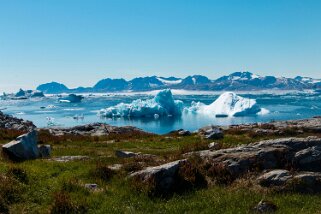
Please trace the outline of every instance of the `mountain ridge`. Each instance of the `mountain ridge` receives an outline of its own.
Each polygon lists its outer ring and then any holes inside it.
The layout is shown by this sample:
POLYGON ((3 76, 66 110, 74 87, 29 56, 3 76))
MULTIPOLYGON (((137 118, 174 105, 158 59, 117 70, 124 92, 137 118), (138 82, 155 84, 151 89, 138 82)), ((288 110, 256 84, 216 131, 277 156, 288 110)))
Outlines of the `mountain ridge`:
POLYGON ((106 78, 98 81, 93 87, 80 87, 71 89, 62 83, 54 82, 42 84, 37 87, 37 90, 41 91, 47 94, 72 93, 99 93, 110 92, 133 91, 148 91, 168 88, 173 89, 198 90, 220 91, 227 90, 234 91, 276 89, 281 90, 293 90, 316 89, 321 89, 321 79, 316 79, 309 77, 303 77, 299 76, 292 78, 269 76, 260 76, 247 71, 243 72, 235 72, 228 75, 222 76, 214 80, 212 80, 205 76, 201 75, 194 75, 183 78, 178 78, 173 76, 169 77, 150 76, 134 78, 128 81, 122 78, 118 78, 114 79, 110 78, 106 78))

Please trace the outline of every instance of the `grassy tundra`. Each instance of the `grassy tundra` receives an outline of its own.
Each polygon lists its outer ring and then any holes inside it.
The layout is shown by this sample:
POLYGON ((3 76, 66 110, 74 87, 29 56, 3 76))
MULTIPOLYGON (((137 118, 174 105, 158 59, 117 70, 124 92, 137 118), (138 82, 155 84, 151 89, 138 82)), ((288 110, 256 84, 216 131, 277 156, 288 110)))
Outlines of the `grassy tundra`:
MULTIPOLYGON (((264 189, 255 184, 249 174, 235 181, 230 185, 218 184, 211 184, 204 188, 196 188, 168 197, 150 197, 146 191, 138 190, 137 185, 126 177, 131 172, 136 171, 148 166, 157 165, 182 158, 182 154, 193 151, 206 149, 211 141, 202 139, 196 134, 189 136, 179 136, 175 133, 162 136, 149 134, 113 135, 106 137, 97 137, 71 136, 55 137, 42 130, 39 135, 39 142, 52 145, 53 150, 52 157, 81 155, 89 158, 65 162, 59 162, 49 159, 40 159, 16 163, 8 161, 2 155, 0 163, 0 213, 7 213, 247 213, 262 199, 273 201, 278 207, 277 213, 318 213, 321 209, 321 195, 317 194, 280 193, 273 190, 264 189), (155 155, 153 158, 118 158, 114 155, 116 150, 123 150, 155 155), (98 188, 94 190, 85 189, 85 184, 98 183, 98 188), (109 169, 116 164, 122 164, 119 170, 109 169)), ((276 138, 280 136, 256 135, 252 133, 244 133, 234 128, 225 133, 225 137, 217 141, 221 148, 226 148, 258 141, 264 139, 276 138)), ((4 144, 22 133, 8 130, 0 130, 1 143, 4 144)), ((293 135, 290 129, 284 136, 293 135)), ((307 136, 303 132, 300 136, 307 136)))

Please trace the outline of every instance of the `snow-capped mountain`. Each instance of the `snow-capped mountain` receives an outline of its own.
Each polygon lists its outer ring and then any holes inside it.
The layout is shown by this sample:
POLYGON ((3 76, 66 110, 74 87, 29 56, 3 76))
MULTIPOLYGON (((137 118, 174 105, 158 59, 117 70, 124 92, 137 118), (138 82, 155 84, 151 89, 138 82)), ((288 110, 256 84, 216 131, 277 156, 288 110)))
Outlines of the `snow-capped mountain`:
POLYGON ((266 76, 261 76, 253 74, 249 72, 235 72, 228 76, 224 76, 214 81, 211 89, 214 90, 256 90, 269 89, 292 90, 299 90, 306 89, 311 87, 311 85, 307 83, 299 81, 295 79, 282 77, 266 76))
POLYGON ((208 77, 200 75, 187 76, 186 78, 149 76, 147 77, 138 77, 128 81, 124 79, 113 79, 109 78, 101 80, 92 87, 81 87, 73 89, 68 89, 65 85, 55 82, 40 85, 36 89, 48 93, 60 93, 67 92, 77 93, 92 92, 90 93, 99 92, 133 91, 145 91, 169 88, 175 89, 196 90, 232 91, 243 90, 263 90, 267 89, 290 90, 317 89, 321 88, 321 80, 307 77, 300 77, 292 78, 269 76, 262 76, 256 75, 250 72, 236 72, 229 75, 221 77, 215 80, 210 80, 208 77))
POLYGON ((294 78, 295 80, 300 81, 306 83, 314 84, 317 83, 321 83, 321 79, 315 79, 310 77, 306 77, 298 76, 294 78))

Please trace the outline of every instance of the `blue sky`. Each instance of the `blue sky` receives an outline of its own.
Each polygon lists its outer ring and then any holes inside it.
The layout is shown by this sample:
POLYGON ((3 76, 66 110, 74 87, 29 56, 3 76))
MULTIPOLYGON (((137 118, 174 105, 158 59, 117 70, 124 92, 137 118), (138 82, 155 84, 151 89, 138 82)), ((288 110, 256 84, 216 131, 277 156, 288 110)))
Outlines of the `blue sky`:
POLYGON ((127 79, 137 76, 157 75, 182 77, 193 74, 201 74, 213 78, 233 72, 246 70, 263 75, 291 76, 302 75, 321 78, 321 0, 100 0, 0 0, 0 91, 16 90, 20 87, 33 88, 39 84, 53 80, 65 83, 71 87, 82 85, 91 86, 100 79, 108 77, 121 77, 127 79))

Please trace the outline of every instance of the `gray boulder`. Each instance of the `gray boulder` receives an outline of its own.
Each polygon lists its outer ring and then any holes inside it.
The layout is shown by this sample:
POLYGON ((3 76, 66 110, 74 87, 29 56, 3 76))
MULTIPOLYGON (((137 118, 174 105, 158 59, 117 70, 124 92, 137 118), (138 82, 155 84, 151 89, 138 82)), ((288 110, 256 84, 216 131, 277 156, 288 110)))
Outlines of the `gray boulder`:
POLYGON ((152 183, 154 185, 153 189, 156 193, 165 194, 171 193, 173 188, 174 188, 177 183, 177 175, 180 165, 181 164, 187 160, 179 160, 177 161, 171 162, 169 163, 154 167, 149 167, 143 170, 134 173, 130 175, 130 177, 136 179, 138 183, 139 182, 148 185, 152 183))
POLYGON ((222 130, 218 127, 213 126, 211 125, 212 126, 207 126, 202 128, 198 131, 201 136, 206 139, 214 139, 212 140, 218 139, 222 139, 224 136, 224 134, 222 130))
POLYGON ((178 133, 178 135, 183 136, 190 136, 191 134, 191 132, 187 130, 179 130, 178 133))
POLYGON ((34 159, 38 158, 40 154, 39 151, 37 144, 37 133, 36 131, 32 131, 28 133, 20 136, 15 140, 2 146, 2 149, 4 153, 10 159, 16 161, 22 161, 27 160, 34 159))

